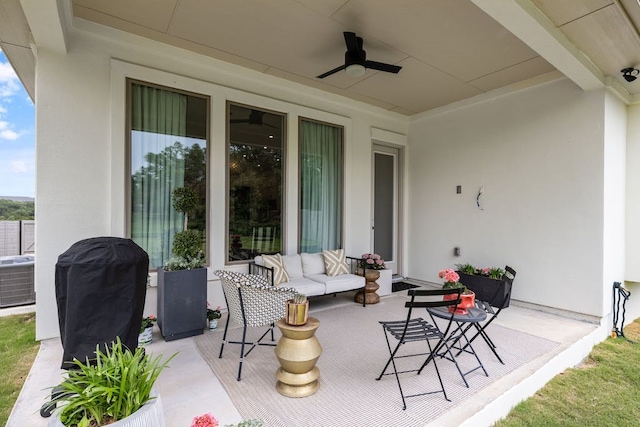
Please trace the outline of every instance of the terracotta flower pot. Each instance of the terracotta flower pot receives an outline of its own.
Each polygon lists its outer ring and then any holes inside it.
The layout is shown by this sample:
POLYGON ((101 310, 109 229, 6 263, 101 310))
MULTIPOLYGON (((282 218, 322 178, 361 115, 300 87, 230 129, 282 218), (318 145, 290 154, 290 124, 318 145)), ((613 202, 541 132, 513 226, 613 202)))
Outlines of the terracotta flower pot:
MULTIPOLYGON (((467 314, 469 308, 473 308, 475 305, 475 292, 467 290, 466 293, 460 295, 461 302, 457 306, 453 305, 448 307, 449 312, 453 312, 455 308, 455 314, 467 314)), ((449 295, 444 295, 442 300, 448 301, 457 299, 457 295, 453 294, 449 295)))

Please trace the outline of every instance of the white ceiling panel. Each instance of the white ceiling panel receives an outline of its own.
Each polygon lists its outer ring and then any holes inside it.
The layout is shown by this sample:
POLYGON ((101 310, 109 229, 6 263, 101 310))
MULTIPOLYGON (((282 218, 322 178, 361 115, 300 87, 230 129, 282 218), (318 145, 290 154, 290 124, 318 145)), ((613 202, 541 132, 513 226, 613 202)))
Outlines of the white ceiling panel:
MULTIPOLYGON (((619 80, 631 95, 640 93, 640 85, 623 81, 619 69, 640 63, 640 37, 633 21, 640 22, 640 7, 636 0, 515 0, 508 7, 521 18, 530 16, 542 31, 514 36, 505 26, 518 33, 517 27, 509 26, 509 14, 496 15, 500 0, 135 0, 71 0, 75 17, 108 26, 331 93, 338 94, 396 112, 410 115, 547 74, 555 70, 550 62, 557 64, 556 51, 543 49, 548 41, 539 34, 551 34, 561 47, 573 44, 576 48, 566 50, 569 58, 585 57, 599 69, 584 67, 583 73, 592 73, 596 87, 603 76, 612 76, 619 80), (367 59, 404 67, 397 75, 371 70, 359 78, 351 78, 342 71, 321 80, 315 77, 344 63, 345 47, 343 31, 351 31, 363 38, 367 59), (558 27, 556 34, 547 29, 558 27)), ((3 15, 0 7, 0 44, 20 35, 10 27, 18 15, 13 9, 3 15)), ((571 78, 582 74, 563 70, 571 78)), ((19 0, 6 0, 9 6, 19 4, 19 0)))

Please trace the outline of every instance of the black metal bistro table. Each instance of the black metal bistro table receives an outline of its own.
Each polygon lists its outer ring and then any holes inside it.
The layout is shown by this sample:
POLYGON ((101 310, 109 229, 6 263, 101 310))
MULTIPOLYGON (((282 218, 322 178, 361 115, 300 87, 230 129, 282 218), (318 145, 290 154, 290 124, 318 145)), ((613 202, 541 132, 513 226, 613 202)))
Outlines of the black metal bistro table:
MULTIPOLYGON (((466 313, 454 313, 453 317, 453 321, 456 325, 445 339, 449 348, 459 350, 458 355, 463 352, 473 355, 478 362, 477 366, 465 372, 462 371, 456 359, 447 357, 445 350, 438 355, 454 362, 466 386, 469 387, 466 378, 467 375, 479 369, 481 369, 488 378, 488 374, 465 333, 468 329, 467 326, 485 321, 487 317, 487 313, 483 310, 474 307, 466 310, 466 313)), ((446 306, 436 308, 426 308, 433 322, 437 326, 434 317, 448 320, 451 315, 446 306)))

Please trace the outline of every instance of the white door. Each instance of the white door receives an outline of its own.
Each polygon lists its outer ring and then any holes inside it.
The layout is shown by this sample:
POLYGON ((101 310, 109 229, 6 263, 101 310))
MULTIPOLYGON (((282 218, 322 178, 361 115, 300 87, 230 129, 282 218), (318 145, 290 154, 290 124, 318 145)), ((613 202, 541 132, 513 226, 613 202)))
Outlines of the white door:
POLYGON ((392 270, 393 274, 401 274, 400 268, 401 264, 400 260, 401 254, 399 242, 400 219, 400 197, 401 193, 400 188, 401 184, 400 173, 401 153, 398 148, 375 144, 373 144, 373 213, 372 236, 374 252, 382 256, 388 268, 392 270))

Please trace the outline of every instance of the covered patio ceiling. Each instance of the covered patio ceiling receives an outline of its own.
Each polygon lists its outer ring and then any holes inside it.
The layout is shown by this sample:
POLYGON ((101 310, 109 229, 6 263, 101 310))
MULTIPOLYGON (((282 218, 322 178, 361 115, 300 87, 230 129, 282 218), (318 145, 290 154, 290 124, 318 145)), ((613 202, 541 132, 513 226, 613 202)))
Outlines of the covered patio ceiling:
POLYGON ((67 51, 64 26, 54 35, 39 28, 33 33, 29 24, 41 20, 67 16, 94 22, 332 93, 338 94, 405 115, 416 114, 499 89, 564 74, 585 90, 610 86, 631 103, 640 92, 640 83, 624 81, 619 70, 640 64, 640 6, 636 0, 516 0, 508 2, 493 0, 434 0, 419 2, 408 0, 284 0, 276 1, 134 0, 5 0, 0 5, 0 45, 32 97, 35 93, 34 50, 51 47, 56 41, 67 51), (352 31, 363 38, 367 59, 402 66, 398 75, 368 69, 362 77, 351 77, 342 71, 321 80, 315 77, 344 63, 345 50, 344 31, 352 31))

